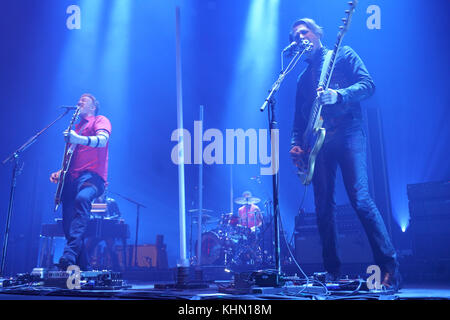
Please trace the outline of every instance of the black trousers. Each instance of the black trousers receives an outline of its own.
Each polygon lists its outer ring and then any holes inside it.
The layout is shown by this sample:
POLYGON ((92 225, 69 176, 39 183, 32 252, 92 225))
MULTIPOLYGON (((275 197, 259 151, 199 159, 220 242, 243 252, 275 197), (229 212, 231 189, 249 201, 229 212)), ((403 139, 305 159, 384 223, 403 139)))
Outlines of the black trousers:
POLYGON ((317 157, 313 181, 317 222, 322 244, 324 266, 326 271, 336 274, 340 273, 341 262, 338 254, 337 233, 335 219, 335 187, 336 173, 338 165, 341 169, 344 185, 351 204, 358 216, 366 233, 371 247, 375 262, 383 272, 395 272, 398 266, 396 252, 393 246, 381 215, 369 193, 367 169, 366 136, 360 124, 353 124, 334 132, 327 133, 327 138, 317 157))
POLYGON ((62 256, 60 260, 64 259, 68 263, 78 265, 81 270, 85 270, 89 265, 85 246, 84 242, 93 200, 103 194, 104 190, 104 181, 98 174, 89 171, 85 171, 77 179, 73 180, 68 176, 64 186, 62 198, 63 226, 64 231, 67 242, 62 256))

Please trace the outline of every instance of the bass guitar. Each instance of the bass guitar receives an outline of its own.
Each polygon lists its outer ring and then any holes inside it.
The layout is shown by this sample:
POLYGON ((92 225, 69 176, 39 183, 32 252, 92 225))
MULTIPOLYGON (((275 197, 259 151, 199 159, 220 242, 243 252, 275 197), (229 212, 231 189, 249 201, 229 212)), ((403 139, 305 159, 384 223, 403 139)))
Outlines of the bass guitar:
MULTIPOLYGON (((323 121, 321 114, 323 105, 319 101, 319 96, 314 101, 311 109, 307 127, 302 137, 302 142, 301 147, 304 152, 296 164, 298 171, 297 173, 304 185, 309 185, 311 182, 313 177, 316 159, 325 139, 326 133, 326 129, 322 127, 323 121)), ((326 55, 322 68, 322 73, 319 82, 318 88, 322 88, 324 91, 328 90, 330 82, 334 69, 337 55, 341 46, 343 38, 349 28, 351 20, 357 4, 358 0, 354 0, 350 2, 349 1, 350 9, 345 11, 346 17, 342 19, 343 25, 339 27, 340 29, 333 51, 326 55)))

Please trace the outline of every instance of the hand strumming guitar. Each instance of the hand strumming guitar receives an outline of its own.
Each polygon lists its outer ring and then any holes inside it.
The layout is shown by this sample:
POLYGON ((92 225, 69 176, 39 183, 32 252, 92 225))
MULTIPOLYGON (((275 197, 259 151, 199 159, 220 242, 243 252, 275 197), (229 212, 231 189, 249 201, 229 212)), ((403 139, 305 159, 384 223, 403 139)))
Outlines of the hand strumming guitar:
POLYGON ((55 184, 58 183, 60 177, 61 171, 60 169, 59 171, 55 172, 52 173, 50 177, 50 181, 55 184))
POLYGON ((290 152, 289 152, 292 158, 294 165, 298 167, 302 162, 302 157, 305 152, 306 151, 302 150, 300 146, 295 146, 291 148, 290 152))

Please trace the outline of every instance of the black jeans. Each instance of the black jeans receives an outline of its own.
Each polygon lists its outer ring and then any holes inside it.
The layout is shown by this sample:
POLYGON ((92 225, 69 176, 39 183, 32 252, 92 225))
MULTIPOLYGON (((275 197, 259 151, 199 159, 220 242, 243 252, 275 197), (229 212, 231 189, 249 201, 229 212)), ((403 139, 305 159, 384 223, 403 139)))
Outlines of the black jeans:
POLYGON ((81 270, 86 270, 89 264, 85 247, 84 241, 90 215, 93 200, 103 194, 104 190, 104 181, 100 176, 92 172, 86 171, 81 174, 77 179, 73 180, 68 176, 64 186, 62 198, 63 227, 67 243, 64 249, 63 255, 60 260, 64 258, 68 264, 75 264, 79 266, 81 270))
POLYGON ((371 198, 369 192, 367 170, 366 137, 360 124, 351 124, 335 132, 330 131, 317 158, 313 181, 318 228, 322 243, 324 267, 326 271, 336 274, 340 273, 341 262, 339 258, 337 246, 337 233, 335 219, 335 185, 337 166, 340 166, 346 191, 352 206, 356 212, 362 224, 368 238, 373 254, 375 262, 383 272, 395 272, 397 267, 396 252, 392 244, 383 220, 375 204, 371 198))

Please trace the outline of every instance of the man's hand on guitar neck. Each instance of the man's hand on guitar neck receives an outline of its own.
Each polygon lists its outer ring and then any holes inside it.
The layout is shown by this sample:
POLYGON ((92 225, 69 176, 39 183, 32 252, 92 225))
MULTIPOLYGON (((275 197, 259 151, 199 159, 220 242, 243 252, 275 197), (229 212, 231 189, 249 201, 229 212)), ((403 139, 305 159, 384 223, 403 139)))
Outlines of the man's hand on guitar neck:
POLYGON ((50 181, 55 184, 58 183, 61 172, 61 170, 60 170, 56 172, 53 172, 50 177, 50 181))
POLYGON ((338 103, 339 97, 339 96, 338 92, 332 89, 329 89, 324 91, 322 87, 319 87, 317 90, 317 95, 319 99, 320 104, 325 105, 330 105, 338 103))

